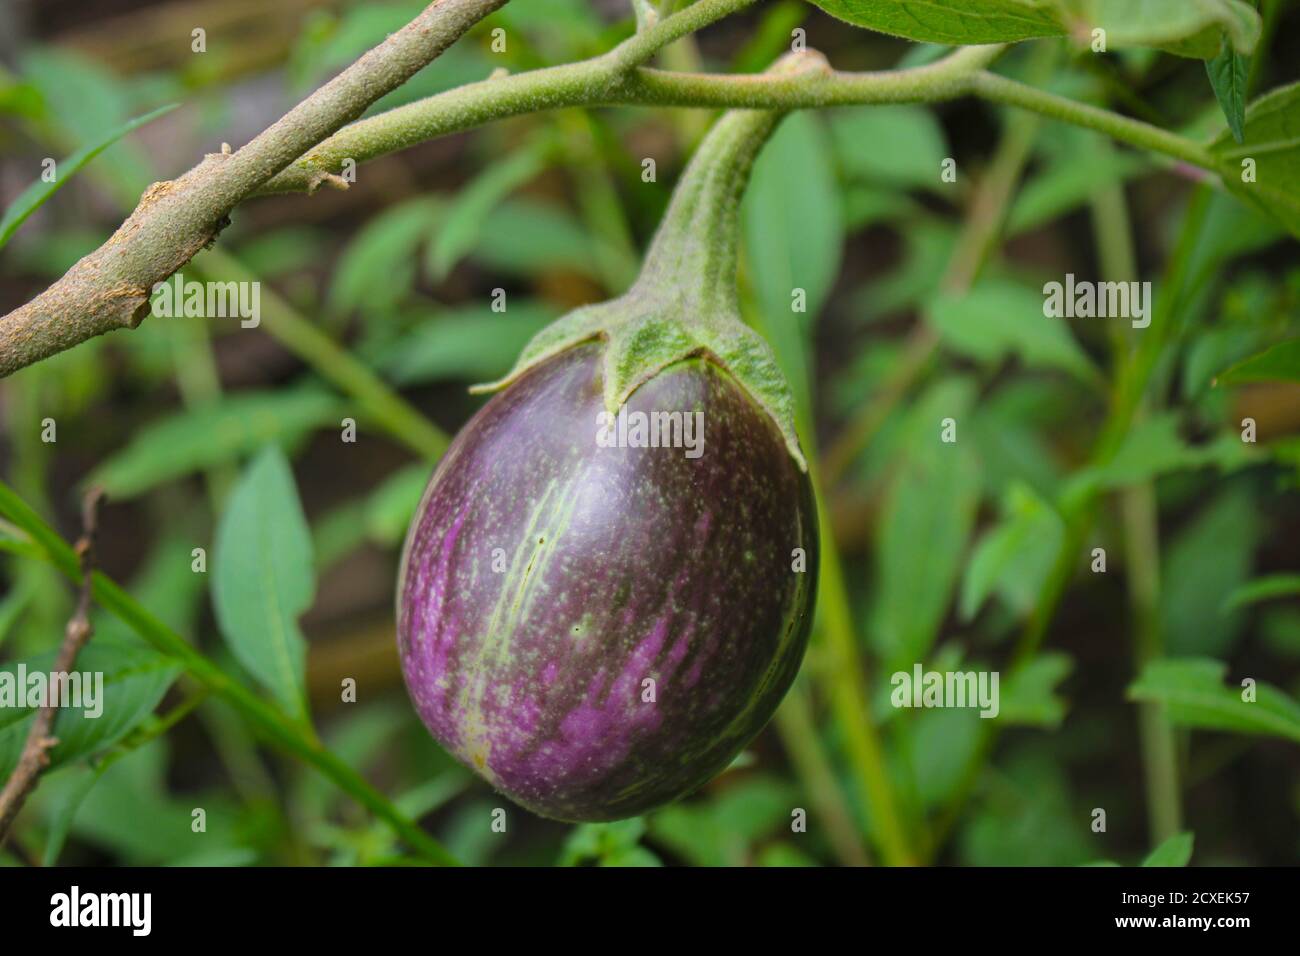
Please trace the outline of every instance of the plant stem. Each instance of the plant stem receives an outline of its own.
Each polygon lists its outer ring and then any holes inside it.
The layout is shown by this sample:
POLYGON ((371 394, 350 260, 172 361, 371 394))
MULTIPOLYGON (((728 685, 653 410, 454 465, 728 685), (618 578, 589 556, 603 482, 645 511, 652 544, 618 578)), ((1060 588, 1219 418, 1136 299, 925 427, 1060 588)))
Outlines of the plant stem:
MULTIPOLYGON (((1009 118, 1006 131, 999 143, 987 173, 979 184, 956 244, 939 284, 942 291, 962 294, 971 287, 998 241, 1011 199, 1028 159, 1039 124, 1035 116, 1019 114, 1009 118)), ((924 321, 919 323, 909 337, 902 356, 878 395, 863 407, 827 451, 823 469, 828 487, 835 485, 884 423, 893 409, 927 366, 938 348, 939 340, 931 325, 924 321)))
POLYGON ((892 789, 879 732, 872 714, 841 564, 820 488, 817 497, 819 524, 822 530, 822 563, 819 601, 831 660, 831 670, 828 677, 832 709, 846 739, 847 749, 870 807, 872 825, 880 842, 884 862, 889 865, 915 865, 917 860, 910 847, 892 789))
MULTIPOLYGON (((1120 141, 1213 171, 1214 159, 1206 147, 1159 127, 1031 87, 984 70, 1004 49, 999 45, 965 47, 933 64, 899 71, 782 76, 767 74, 722 75, 670 72, 627 66, 644 58, 651 30, 632 38, 600 58, 472 83, 349 125, 308 152, 259 190, 260 194, 305 191, 323 175, 339 171, 345 159, 361 162, 438 137, 511 116, 563 107, 637 105, 790 110, 859 104, 937 102, 973 95, 1108 134, 1120 141)), ((706 5, 701 3, 661 22, 662 27, 706 5)))
POLYGON ((314 148, 259 189, 259 194, 304 191, 322 176, 339 171, 346 159, 359 163, 441 136, 471 129, 502 118, 552 109, 579 106, 651 105, 766 109, 784 111, 801 108, 868 103, 928 102, 955 98, 968 91, 970 75, 991 63, 1003 51, 1001 46, 966 47, 935 63, 907 70, 866 73, 839 73, 718 75, 662 72, 643 68, 625 71, 617 48, 600 58, 475 82, 353 123, 314 148))
MULTIPOLYGON (((280 341, 338 388, 357 399, 378 425, 423 457, 432 460, 439 458, 449 445, 449 437, 392 390, 365 365, 294 309, 265 283, 261 283, 262 320, 268 333, 280 341)), ((237 259, 220 249, 212 248, 195 261, 194 268, 214 281, 260 282, 257 276, 237 259)))
POLYGON ((148 312, 152 288, 182 267, 222 231, 233 208, 313 146, 363 114, 370 105, 411 78, 486 15, 503 5, 507 0, 437 0, 238 150, 210 154, 177 180, 152 185, 113 237, 72 266, 61 278, 34 299, 0 319, 0 375, 4 375, 89 339, 119 328, 135 328, 148 312))
POLYGON ((712 23, 753 4, 757 0, 698 0, 691 6, 659 21, 653 26, 640 30, 605 56, 614 73, 625 72, 646 62, 662 49, 677 40, 699 30, 712 23))
MULTIPOLYGON (((1191 279, 1188 269, 1200 238, 1211 191, 1202 185, 1194 193, 1182 226, 1177 248, 1163 284, 1164 295, 1156 301, 1157 311, 1131 359, 1122 366, 1117 377, 1116 394, 1089 459, 1089 466, 1102 466, 1110 460, 1128 433, 1158 358, 1179 313, 1180 302, 1191 279)), ((1024 666, 1038 649, 1068 583, 1078 565, 1087 533, 1094 523, 1098 492, 1093 490, 1065 504, 1066 533, 1055 563, 1036 600, 1033 612, 1022 633, 1011 667, 1012 677, 1024 666)), ((935 850, 951 830, 972 793, 1000 731, 993 721, 986 729, 936 830, 935 850)))
POLYGON ((851 812, 845 802, 833 770, 823 751, 816 729, 809 697, 801 682, 796 681, 777 712, 775 722, 785 748, 805 789, 825 822, 831 850, 845 864, 851 866, 868 866, 870 861, 862 844, 851 812))
MULTIPOLYGON (((1151 482, 1124 489, 1120 499, 1129 585, 1135 633, 1134 656, 1136 673, 1140 674, 1145 665, 1163 654, 1159 612, 1159 544, 1156 500, 1151 482)), ((1139 703, 1139 729, 1143 762, 1151 845, 1155 847, 1181 830, 1181 803, 1174 733, 1164 705, 1156 702, 1139 703)))
POLYGON ((986 71, 980 71, 968 79, 969 89, 972 94, 991 101, 1019 107, 1047 117, 1104 133, 1116 140, 1177 159, 1211 171, 1216 169, 1213 156, 1204 146, 1150 124, 1053 94, 986 71))
MULTIPOLYGON (((150 613, 105 574, 95 572, 92 585, 95 602, 124 622, 158 651, 177 660, 195 680, 230 703, 250 723, 259 729, 273 744, 307 762, 387 824, 414 849, 430 861, 442 865, 458 865, 445 848, 406 817, 349 766, 330 752, 302 725, 245 688, 150 613)), ((78 557, 72 548, 4 483, 0 481, 0 512, 28 535, 55 568, 72 581, 78 578, 78 557)))
MULTIPOLYGON (((1159 608, 1160 564, 1158 509, 1153 483, 1149 480, 1122 489, 1119 496, 1134 635, 1135 674, 1139 675, 1146 664, 1163 655, 1159 608)), ((1139 703, 1138 714, 1151 845, 1157 846, 1181 830, 1181 803, 1174 732, 1163 704, 1156 702, 1139 703)), ((1102 188, 1091 200, 1095 241, 1102 273, 1112 281, 1130 282, 1138 279, 1138 269, 1123 185, 1111 183, 1102 188)), ((1129 348, 1129 336, 1118 332, 1114 342, 1117 365, 1129 348)), ((1133 415, 1140 420, 1147 408, 1142 402, 1133 415)), ((1111 150, 1110 143, 1104 143, 1103 150, 1111 150)))

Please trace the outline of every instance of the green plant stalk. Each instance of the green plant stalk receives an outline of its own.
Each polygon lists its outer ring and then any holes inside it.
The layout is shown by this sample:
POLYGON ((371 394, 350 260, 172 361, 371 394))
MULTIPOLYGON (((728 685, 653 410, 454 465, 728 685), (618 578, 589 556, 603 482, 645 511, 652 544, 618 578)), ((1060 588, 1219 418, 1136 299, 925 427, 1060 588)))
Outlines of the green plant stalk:
MULTIPOLYGON (((1000 236, 1011 198, 1027 163, 1040 123, 1033 115, 1020 114, 1010 117, 1004 134, 968 211, 959 237, 940 281, 941 289, 948 292, 964 293, 974 284, 1000 236)), ((902 356, 876 398, 864 405, 829 449, 823 461, 823 469, 829 487, 837 483, 885 422, 894 408, 929 364, 938 349, 939 339, 930 323, 920 323, 910 336, 902 356)))
POLYGON ((1206 147, 1178 135, 1141 121, 1122 116, 1114 112, 1065 98, 986 71, 980 71, 969 78, 969 89, 972 94, 991 101, 1026 109, 1046 117, 1103 133, 1118 141, 1167 156, 1212 171, 1216 169, 1214 158, 1206 147))
MULTIPOLYGON (((1159 614, 1159 547, 1156 499, 1151 482, 1145 482, 1121 492, 1120 500, 1135 637, 1134 653, 1135 671, 1140 674, 1145 665, 1163 654, 1159 614)), ((1175 736, 1164 705, 1153 702, 1139 704, 1139 728, 1145 780, 1150 841, 1153 848, 1181 831, 1181 803, 1175 736)))
MULTIPOLYGON (((209 328, 205 326, 181 322, 171 326, 176 379, 183 406, 190 411, 215 404, 222 396, 222 387, 213 352, 209 328)), ((219 514, 221 505, 237 478, 232 464, 205 467, 203 474, 205 487, 213 514, 219 514)))
POLYGON ((879 731, 874 722, 864 678, 843 571, 820 486, 814 473, 814 484, 817 489, 818 522, 822 530, 822 554, 819 604, 832 667, 823 679, 828 683, 832 708, 846 740, 848 752, 870 807, 873 827, 879 840, 882 858, 886 864, 910 866, 918 862, 910 846, 889 778, 879 731))
MULTIPOLYGON (((435 461, 449 446, 449 437, 392 390, 366 366, 295 310, 265 283, 261 283, 262 322, 267 332, 281 342, 334 385, 355 398, 380 427, 424 458, 435 461)), ((212 281, 259 282, 257 275, 231 255, 215 247, 196 260, 193 267, 212 281)))
MULTIPOLYGON (((1164 294, 1158 301, 1159 308, 1131 358, 1121 366, 1112 405, 1095 444, 1089 463, 1090 467, 1107 464, 1128 433, 1164 342, 1169 338, 1180 309, 1180 299, 1190 280, 1190 262, 1206 214, 1211 191, 1203 185, 1194 193, 1183 222, 1175 254, 1163 284, 1164 294)), ((1066 534, 1054 566, 1036 599, 1034 608, 1021 636, 1010 668, 1013 676, 1039 649, 1068 583, 1078 567, 1082 550, 1095 520, 1098 494, 1095 490, 1065 504, 1066 534)), ((936 826, 932 850, 936 851, 958 819, 992 753, 1000 729, 993 725, 985 729, 950 803, 936 826)))
POLYGON ((832 767, 827 759, 817 733, 809 697, 802 683, 796 680, 775 716, 776 727, 797 774, 825 823, 831 849, 841 862, 850 866, 867 866, 871 861, 862 844, 851 812, 844 799, 832 767))
MULTIPOLYGON (((1163 655, 1159 602, 1160 588, 1160 557, 1157 501, 1152 480, 1148 480, 1123 489, 1119 496, 1134 633, 1135 672, 1139 675, 1147 663, 1163 655)), ((1164 705, 1154 702, 1139 703, 1139 724, 1152 848, 1181 831, 1181 805, 1175 737, 1164 705)), ((1095 243, 1103 273, 1115 281, 1134 281, 1139 276, 1132 238, 1132 229, 1122 185, 1110 183, 1092 198, 1095 243)), ((1129 350, 1128 334, 1115 335, 1115 354, 1118 361, 1129 350)), ((1145 404, 1140 404, 1133 416, 1139 420, 1144 414, 1145 404)))
MULTIPOLYGON (((346 159, 359 163, 432 139, 512 116, 557 108, 631 105, 788 110, 877 103, 925 103, 945 101, 971 95, 1107 134, 1119 141, 1212 171, 1216 169, 1213 156, 1205 146, 1153 125, 1053 94, 986 71, 986 67, 1005 49, 999 45, 964 47, 934 64, 904 70, 860 73, 832 71, 824 75, 778 76, 767 74, 719 75, 661 71, 638 66, 660 48, 665 36, 651 29, 597 58, 473 83, 352 123, 308 152, 261 188, 259 194, 304 191, 326 174, 338 173, 346 159)), ((703 1, 659 23, 662 28, 710 5, 703 1)), ((721 3, 710 8, 707 23, 728 12, 721 3)))
MULTIPOLYGON (((311 731, 246 689, 149 612, 102 572, 96 572, 93 579, 93 597, 101 607, 118 617, 158 651, 177 660, 194 679, 227 702, 278 747, 308 763, 387 824, 414 849, 430 861, 442 865, 458 865, 454 857, 434 839, 408 819, 349 766, 325 748, 311 731)), ((71 581, 79 580, 78 562, 73 548, 35 513, 8 485, 0 481, 0 512, 28 535, 55 568, 71 581)))
POLYGON ((184 699, 164 715, 153 720, 147 727, 139 728, 133 732, 115 748, 103 757, 95 766, 95 773, 101 774, 117 761, 166 734, 183 720, 208 698, 211 691, 209 687, 200 684, 186 695, 184 699))

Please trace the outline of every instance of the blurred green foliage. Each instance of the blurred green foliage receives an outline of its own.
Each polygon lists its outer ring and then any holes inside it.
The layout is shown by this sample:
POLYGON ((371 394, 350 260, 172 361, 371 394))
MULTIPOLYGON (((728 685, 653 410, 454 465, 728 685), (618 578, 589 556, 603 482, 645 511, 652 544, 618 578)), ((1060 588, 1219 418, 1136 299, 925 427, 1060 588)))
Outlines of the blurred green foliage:
MULTIPOLYGON (((1243 111, 1241 146, 1227 128, 1244 75, 1257 94, 1295 81, 1297 11, 1265 3, 1265 41, 1252 59, 1210 66, 1138 49, 1102 59, 1062 50, 1050 89, 1212 138, 1227 191, 1060 123, 1039 125, 1005 201, 990 211, 995 235, 968 287, 943 282, 995 173, 1009 113, 977 105, 855 107, 790 115, 759 159, 742 211, 745 314, 775 347, 796 392, 806 445, 843 466, 822 487, 848 591, 845 609, 822 608, 806 668, 814 723, 811 741, 780 720, 704 792, 638 820, 568 827, 511 810, 504 835, 489 826, 500 799, 436 748, 406 704, 392 648, 392 587, 400 545, 432 464, 360 408, 352 378, 270 316, 254 331, 224 320, 149 319, 137 330, 94 340, 0 383, 6 484, 72 538, 78 492, 94 482, 109 490, 101 566, 165 623, 305 725, 309 711, 330 749, 468 864, 804 866, 844 860, 823 808, 842 804, 854 838, 876 853, 882 824, 858 782, 848 732, 828 702, 838 663, 823 640, 829 616, 849 612, 889 782, 918 861, 982 865, 1189 862, 1236 863, 1293 863, 1300 848, 1300 588, 1296 587, 1300 473, 1300 269, 1295 258, 1297 147, 1298 86, 1285 87, 1243 111), (1101 458, 1093 456, 1147 340, 1125 322, 1044 317, 1043 283, 1104 272, 1107 197, 1119 197, 1136 267, 1166 308, 1138 413, 1101 458), (929 669, 1001 670, 1000 735, 969 711, 891 708, 889 674, 921 662, 929 669), (1157 834, 1147 827, 1137 702, 1163 708, 1177 746, 1184 832, 1157 834), (1135 488, 1154 496, 1154 536, 1135 534, 1126 502, 1135 488), (1240 186, 1239 162, 1259 144, 1258 190, 1240 186), (358 676, 357 703, 339 703, 340 680, 358 676), (207 548, 207 576, 192 573, 193 547, 207 548), (337 440, 345 417, 357 420, 356 444, 337 440), (956 444, 936 441, 945 418, 956 422, 956 444), (1258 442, 1242 443, 1243 418, 1257 421, 1258 442), (1091 828, 1096 807, 1108 808, 1110 830, 1091 828), (1257 681, 1257 702, 1242 702, 1242 679, 1257 681), (938 176, 948 157, 957 158, 956 182, 938 176), (41 440, 44 419, 57 422, 57 442, 41 440)), ((463 386, 503 375, 532 333, 569 308, 623 291, 702 127, 696 114, 621 108, 524 116, 365 165, 348 192, 260 200, 239 209, 220 245, 283 299, 285 311, 345 347, 391 397, 451 434, 478 407, 463 386)), ((106 672, 107 720, 60 715, 54 761, 1 862, 396 865, 415 862, 390 831, 305 766, 268 749, 226 702, 205 695, 118 620, 96 610, 96 636, 78 666, 106 672), (192 830, 193 807, 207 812, 202 840, 192 830)), ((21 62, 0 77, 6 182, 31 183, 43 156, 77 152, 86 165, 63 189, 20 197, 0 269, 6 304, 24 301, 108 236, 148 183, 181 172, 237 128, 250 134, 410 18, 423 1, 314 3, 278 42, 280 67, 246 71, 230 50, 202 67, 159 66, 126 34, 116 41, 129 68, 114 71, 61 35, 24 37, 21 62), (123 138, 136 115, 153 121, 123 138)), ((562 0, 508 4, 374 112, 484 77, 597 55, 632 29, 631 7, 562 0), (504 55, 487 47, 494 27, 511 37, 504 55)), ((787 47, 792 28, 849 69, 933 60, 942 50, 852 29, 798 2, 767 3, 665 53, 671 66, 756 71, 787 47)), ((0 522, 0 646, 6 669, 48 661, 72 609, 70 591, 18 527, 0 522)), ((31 713, 0 709, 0 778, 14 766, 31 713)), ((1026 76, 1031 57, 1015 48, 998 69, 1026 76)))

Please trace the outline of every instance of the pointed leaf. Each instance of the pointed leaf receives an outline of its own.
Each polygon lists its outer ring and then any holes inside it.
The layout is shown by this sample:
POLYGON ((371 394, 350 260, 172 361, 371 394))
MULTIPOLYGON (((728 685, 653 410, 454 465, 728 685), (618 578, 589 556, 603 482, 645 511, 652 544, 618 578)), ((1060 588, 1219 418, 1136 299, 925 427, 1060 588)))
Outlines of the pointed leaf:
POLYGON ((1300 382, 1300 339, 1293 339, 1273 346, 1234 365, 1219 375, 1215 380, 1216 385, 1248 383, 1266 381, 1279 381, 1300 382))
MULTIPOLYGON (((57 711, 51 734, 59 741, 49 753, 51 769, 103 750, 120 740, 153 711, 181 670, 180 664, 140 644, 93 638, 79 656, 71 673, 82 675, 82 707, 64 706, 57 711), (93 676, 88 684, 84 678, 87 673, 93 676)), ((53 651, 21 662, 13 662, 0 666, 0 779, 7 779, 16 766, 37 708, 17 706, 17 698, 10 704, 5 687, 16 693, 20 664, 28 678, 39 671, 48 677, 56 655, 53 651)))
POLYGON ((1280 737, 1300 743, 1300 705, 1283 691, 1271 685, 1260 682, 1255 688, 1256 700, 1243 700, 1244 689, 1223 684, 1226 665, 1209 657, 1155 660, 1145 668, 1137 681, 1129 687, 1127 695, 1130 700, 1163 703, 1172 722, 1183 726, 1280 737))
POLYGON ((0 249, 4 246, 21 224, 37 209, 68 182, 70 178, 91 160, 131 131, 176 108, 177 104, 170 104, 136 118, 109 132, 56 164, 56 178, 49 182, 39 179, 33 183, 11 203, 0 220, 0 249))
POLYGON ((230 497, 216 532, 213 586, 214 609, 222 635, 241 664, 272 693, 291 714, 305 718, 305 641, 297 625, 298 617, 310 606, 315 588, 311 538, 287 459, 277 447, 270 446, 249 466, 230 497))
POLYGON ((1167 839, 1150 854, 1142 863, 1142 867, 1186 867, 1192 855, 1194 839, 1192 833, 1179 833, 1167 839))

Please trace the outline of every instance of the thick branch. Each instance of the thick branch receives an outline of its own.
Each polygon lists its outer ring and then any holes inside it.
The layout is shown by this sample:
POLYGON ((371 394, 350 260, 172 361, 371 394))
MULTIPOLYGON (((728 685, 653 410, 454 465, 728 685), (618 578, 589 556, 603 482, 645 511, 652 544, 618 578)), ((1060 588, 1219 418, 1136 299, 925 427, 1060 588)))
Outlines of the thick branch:
POLYGON ((0 376, 119 327, 136 327, 146 314, 152 285, 169 277, 216 237, 236 205, 316 144, 361 115, 371 104, 412 77, 484 16, 502 6, 507 0, 437 0, 406 26, 389 37, 235 153, 211 154, 179 179, 151 185, 132 214, 104 245, 84 258, 44 293, 0 320, 0 376))
MULTIPOLYGON (((11 825, 30 793, 34 790, 40 775, 49 762, 49 751, 59 742, 50 735, 56 711, 60 703, 51 696, 37 712, 30 729, 19 761, 0 794, 0 847, 4 843, 11 825)), ((94 550, 99 505, 102 499, 102 489, 94 488, 86 494, 83 503, 83 533, 76 546, 81 579, 76 609, 66 628, 64 639, 53 666, 53 674, 71 674, 78 655, 89 639, 93 630, 89 617, 95 559, 94 550)))

